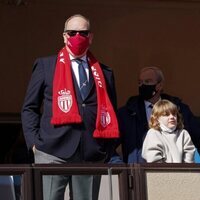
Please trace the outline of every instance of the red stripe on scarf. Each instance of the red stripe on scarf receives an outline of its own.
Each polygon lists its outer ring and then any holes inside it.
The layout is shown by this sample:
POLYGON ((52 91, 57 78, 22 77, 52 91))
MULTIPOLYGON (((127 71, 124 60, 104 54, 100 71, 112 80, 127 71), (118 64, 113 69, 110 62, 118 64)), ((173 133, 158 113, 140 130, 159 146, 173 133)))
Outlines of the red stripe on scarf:
MULTIPOLYGON (((50 122, 54 125, 58 125, 74 123, 81 123, 82 120, 79 112, 75 96, 74 88, 72 79, 71 64, 68 53, 65 47, 59 52, 56 66, 53 84, 53 116, 50 122)), ((100 66, 98 62, 91 53, 88 53, 88 58, 92 73, 94 78, 97 94, 97 111, 96 128, 93 134, 93 137, 98 138, 119 138, 119 132, 117 119, 114 110, 107 93, 105 80, 104 79, 103 73, 100 66)))

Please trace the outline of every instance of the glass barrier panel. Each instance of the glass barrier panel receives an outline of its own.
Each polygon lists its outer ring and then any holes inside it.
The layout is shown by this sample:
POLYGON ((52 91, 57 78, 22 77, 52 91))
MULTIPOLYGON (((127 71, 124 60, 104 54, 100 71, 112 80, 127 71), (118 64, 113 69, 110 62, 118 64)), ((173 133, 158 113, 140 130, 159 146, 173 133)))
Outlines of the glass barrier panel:
POLYGON ((1 199, 10 200, 18 200, 22 199, 21 190, 21 176, 19 175, 0 175, 0 197, 1 199))
POLYGON ((58 187, 60 188, 60 192, 64 194, 64 200, 69 200, 73 199, 73 197, 79 195, 83 190, 85 192, 84 193, 87 197, 87 190, 88 192, 88 196, 92 195, 92 200, 120 200, 119 195, 119 184, 118 175, 114 174, 115 175, 109 174, 111 175, 97 175, 93 174, 95 175, 69 175, 64 178, 64 175, 44 175, 42 176, 43 180, 42 187, 43 185, 43 193, 44 199, 49 199, 51 194, 52 194, 52 191, 50 191, 50 185, 52 185, 51 181, 60 180, 65 187, 58 187), (76 184, 78 180, 79 184, 81 181, 81 188, 79 188, 76 184), (60 178, 61 176, 62 180, 60 178))
POLYGON ((42 194, 41 196, 37 196, 37 199, 50 199, 50 195, 55 195, 55 193, 59 196, 55 196, 60 199, 67 200, 77 199, 81 194, 85 196, 85 199, 100 200, 126 200, 120 197, 121 190, 120 189, 120 184, 119 180, 120 174, 126 169, 119 169, 121 168, 115 169, 109 168, 108 166, 104 167, 93 167, 89 166, 85 167, 84 166, 72 167, 68 167, 71 165, 62 165, 64 166, 58 165, 49 165, 45 167, 41 165, 41 166, 38 163, 34 169, 35 173, 35 181, 36 195, 42 194), (54 185, 57 189, 52 190, 51 186, 56 182, 57 185, 54 185), (40 185, 40 181, 41 182, 41 188, 40 185), (59 191, 58 193, 55 191, 59 191))

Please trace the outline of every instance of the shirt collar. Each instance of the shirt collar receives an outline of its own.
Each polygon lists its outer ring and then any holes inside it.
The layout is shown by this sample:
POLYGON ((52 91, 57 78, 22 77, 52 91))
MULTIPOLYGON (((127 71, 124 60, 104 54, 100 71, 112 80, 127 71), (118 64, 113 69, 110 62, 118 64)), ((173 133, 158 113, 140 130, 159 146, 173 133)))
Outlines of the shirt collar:
MULTIPOLYGON (((83 62, 87 62, 87 58, 85 54, 83 57, 82 57, 78 59, 85 61, 83 62)), ((75 57, 70 54, 69 55, 70 61, 72 61, 76 59, 75 57)))
MULTIPOLYGON (((153 105, 151 102, 144 100, 145 106, 145 108, 149 108, 150 105, 154 106, 153 105)), ((161 100, 161 98, 159 98, 159 100, 157 102, 161 100)))
POLYGON ((149 108, 150 105, 152 105, 152 103, 148 101, 145 100, 144 103, 145 103, 145 107, 146 109, 149 108))

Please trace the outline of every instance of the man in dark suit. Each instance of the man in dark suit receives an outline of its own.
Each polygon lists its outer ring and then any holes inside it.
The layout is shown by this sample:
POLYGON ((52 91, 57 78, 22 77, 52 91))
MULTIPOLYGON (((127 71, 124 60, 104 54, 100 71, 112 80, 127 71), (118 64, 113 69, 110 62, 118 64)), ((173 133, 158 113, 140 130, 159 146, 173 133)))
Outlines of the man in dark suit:
MULTIPOLYGON (((144 138, 148 130, 148 121, 150 117, 153 104, 154 104, 161 99, 166 99, 171 101, 177 105, 183 117, 184 125, 185 129, 187 129, 198 151, 200 150, 200 125, 195 117, 192 113, 188 105, 184 104, 178 97, 174 97, 163 93, 164 77, 163 73, 159 68, 155 67, 146 67, 141 70, 139 76, 139 95, 130 97, 125 105, 118 110, 118 118, 121 136, 121 140, 123 156, 123 161, 126 163, 134 163, 143 162, 141 155, 141 150, 144 138)), ((113 157, 112 161, 115 162, 117 157, 113 157)))
MULTIPOLYGON (((40 58, 35 61, 31 79, 28 87, 22 111, 22 121, 24 134, 28 148, 33 150, 35 158, 35 163, 56 163, 60 164, 65 163, 103 163, 107 161, 112 153, 115 139, 119 136, 118 126, 115 113, 116 105, 116 96, 113 73, 111 69, 102 64, 100 64, 88 50, 93 38, 93 35, 90 30, 90 23, 88 19, 81 15, 74 15, 66 20, 63 35, 65 47, 61 49, 57 56, 40 58)), ((54 200, 63 199, 65 188, 68 183, 70 178, 72 179, 73 195, 73 200, 81 200, 83 199, 92 200, 93 176, 70 176, 43 176, 44 186, 43 191, 45 200, 54 200)))

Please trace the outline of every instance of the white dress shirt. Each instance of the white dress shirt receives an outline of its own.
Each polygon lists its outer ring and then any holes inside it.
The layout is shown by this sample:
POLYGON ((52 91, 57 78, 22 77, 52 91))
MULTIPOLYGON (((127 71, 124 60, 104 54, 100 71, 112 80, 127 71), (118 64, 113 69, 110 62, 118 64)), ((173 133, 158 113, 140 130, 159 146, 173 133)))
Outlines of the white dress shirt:
POLYGON ((149 122, 152 111, 152 108, 153 104, 152 103, 148 101, 144 101, 145 105, 146 115, 148 123, 149 122))
MULTIPOLYGON (((78 84, 79 88, 80 86, 79 75, 78 68, 78 64, 73 56, 69 54, 69 56, 71 63, 72 69, 76 78, 76 80, 78 84)), ((87 60, 86 55, 80 58, 79 59, 83 61, 82 63, 84 68, 86 72, 88 81, 89 81, 89 68, 87 60)))

